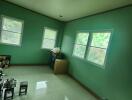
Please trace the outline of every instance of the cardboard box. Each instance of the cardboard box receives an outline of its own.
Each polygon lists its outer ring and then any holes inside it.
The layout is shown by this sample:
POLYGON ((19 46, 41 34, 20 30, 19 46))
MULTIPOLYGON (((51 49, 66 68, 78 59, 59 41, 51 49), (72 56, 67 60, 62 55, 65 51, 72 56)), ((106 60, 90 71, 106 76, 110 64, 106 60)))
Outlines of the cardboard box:
POLYGON ((55 60, 54 69, 54 73, 57 74, 63 74, 67 73, 68 69, 68 64, 67 60, 61 59, 57 59, 55 60))

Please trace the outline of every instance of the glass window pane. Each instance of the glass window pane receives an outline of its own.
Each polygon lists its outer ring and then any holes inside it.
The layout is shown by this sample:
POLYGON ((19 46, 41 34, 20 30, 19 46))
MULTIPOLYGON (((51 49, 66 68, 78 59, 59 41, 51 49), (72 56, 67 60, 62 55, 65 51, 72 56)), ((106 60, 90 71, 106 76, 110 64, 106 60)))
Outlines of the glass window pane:
POLYGON ((106 50, 104 49, 98 48, 90 47, 89 54, 87 58, 87 60, 88 60, 95 63, 100 65, 104 65, 105 56, 106 54, 106 50))
POLYGON ((76 40, 76 44, 88 45, 87 44, 89 34, 87 33, 78 33, 77 36, 76 40))
POLYGON ((92 41, 91 46, 99 47, 102 48, 107 48, 109 40, 111 33, 93 33, 92 41))
POLYGON ((53 39, 55 40, 56 39, 57 31, 48 29, 45 29, 44 34, 44 38, 53 39))
POLYGON ((9 31, 21 33, 22 27, 23 22, 12 19, 7 18, 3 18, 3 25, 2 29, 4 30, 8 30, 9 31))
POLYGON ((73 55, 81 58, 84 58, 86 47, 87 46, 79 45, 75 45, 73 53, 73 55))
POLYGON ((11 44, 20 45, 20 42, 21 34, 10 32, 6 31, 2 31, 1 36, 1 41, 2 43, 6 43, 11 44))
POLYGON ((55 40, 45 39, 44 38, 42 48, 53 49, 55 44, 55 40))

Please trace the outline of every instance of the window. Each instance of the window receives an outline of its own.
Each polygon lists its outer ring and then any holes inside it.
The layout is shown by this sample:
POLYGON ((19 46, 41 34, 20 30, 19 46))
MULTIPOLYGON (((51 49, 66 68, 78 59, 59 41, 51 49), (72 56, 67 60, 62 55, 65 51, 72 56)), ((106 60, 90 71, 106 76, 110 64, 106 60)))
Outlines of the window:
POLYGON ((111 31, 95 32, 89 31, 91 32, 83 32, 77 33, 76 40, 74 46, 73 52, 73 56, 78 57, 85 60, 86 59, 88 61, 94 63, 92 64, 100 65, 98 66, 104 68, 105 64, 106 55, 109 41, 110 40, 111 32, 111 31))
POLYGON ((80 58, 84 58, 87 44, 89 35, 88 33, 78 33, 76 39, 76 41, 74 46, 73 55, 80 58))
POLYGON ((42 48, 51 49, 53 49, 55 46, 56 41, 57 31, 49 28, 45 28, 44 31, 43 40, 42 44, 42 48))
POLYGON ((103 33, 92 33, 92 37, 91 42, 89 48, 88 55, 87 56, 87 60, 96 64, 103 66, 105 62, 106 53, 108 45, 108 44, 110 37, 111 33, 109 32, 105 32, 103 33))
POLYGON ((16 19, 8 17, 2 16, 2 22, 1 31, 0 29, 1 33, 0 42, 3 43, 7 44, 16 45, 20 46, 21 44, 22 31, 23 27, 23 21, 16 19))

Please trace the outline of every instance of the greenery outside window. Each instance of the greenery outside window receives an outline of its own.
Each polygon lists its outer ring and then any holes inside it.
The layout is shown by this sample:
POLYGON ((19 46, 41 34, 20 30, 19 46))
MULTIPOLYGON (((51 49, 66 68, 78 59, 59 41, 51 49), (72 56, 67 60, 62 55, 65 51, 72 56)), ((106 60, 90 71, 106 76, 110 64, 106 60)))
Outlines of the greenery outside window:
POLYGON ((23 23, 25 23, 21 20, 20 20, 13 18, 5 16, 2 16, 1 20, 2 24, 1 22, 1 27, 0 32, 1 30, 0 39, 0 43, 8 44, 13 45, 20 46, 21 45, 21 41, 23 29, 23 23))
POLYGON ((88 33, 77 33, 76 40, 74 45, 73 56, 80 57, 78 58, 86 59, 86 60, 102 67, 103 68, 104 68, 106 56, 108 45, 110 39, 111 33, 112 32, 103 31, 105 32, 91 32, 91 31, 88 33))
POLYGON ((105 63, 105 59, 108 45, 111 33, 109 32, 103 32, 101 33, 92 33, 92 36, 90 37, 92 37, 90 45, 88 48, 89 48, 88 55, 87 56, 87 60, 94 63, 99 65, 104 66, 105 63))
POLYGON ((43 35, 44 33, 43 37, 42 48, 49 49, 53 49, 54 48, 56 43, 57 31, 53 29, 48 28, 44 28, 44 32, 43 35))
POLYGON ((86 50, 87 43, 88 41, 89 33, 78 33, 76 39, 73 52, 73 56, 79 57, 80 58, 84 58, 86 50))

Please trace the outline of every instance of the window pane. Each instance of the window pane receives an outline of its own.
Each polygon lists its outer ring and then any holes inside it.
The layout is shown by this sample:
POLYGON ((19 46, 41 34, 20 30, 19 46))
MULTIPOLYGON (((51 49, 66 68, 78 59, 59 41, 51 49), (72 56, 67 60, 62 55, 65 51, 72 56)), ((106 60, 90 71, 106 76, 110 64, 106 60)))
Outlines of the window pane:
POLYGON ((18 21, 13 19, 3 18, 3 25, 2 29, 4 30, 8 30, 9 31, 21 33, 22 28, 22 24, 24 24, 20 21, 18 21))
POLYGON ((55 40, 45 39, 44 38, 42 48, 53 49, 55 44, 55 40))
POLYGON ((44 34, 44 38, 53 39, 55 40, 56 39, 57 31, 48 29, 45 29, 44 34))
POLYGON ((104 49, 98 48, 90 47, 89 54, 87 58, 87 60, 88 60, 95 63, 100 65, 104 65, 105 56, 106 54, 106 50, 104 49))
POLYGON ((6 31, 2 31, 1 36, 1 41, 2 43, 6 43, 11 44, 20 45, 20 40, 21 34, 10 32, 6 31))
POLYGON ((75 45, 73 53, 73 55, 81 58, 84 58, 86 47, 87 46, 79 45, 75 45))
POLYGON ((87 44, 89 34, 87 33, 78 33, 77 36, 76 40, 76 44, 88 45, 87 44))
POLYGON ((107 48, 110 36, 111 33, 93 33, 93 36, 91 46, 93 46, 103 48, 107 48))

